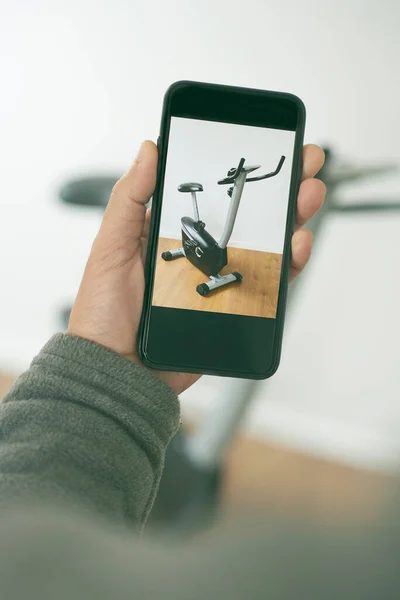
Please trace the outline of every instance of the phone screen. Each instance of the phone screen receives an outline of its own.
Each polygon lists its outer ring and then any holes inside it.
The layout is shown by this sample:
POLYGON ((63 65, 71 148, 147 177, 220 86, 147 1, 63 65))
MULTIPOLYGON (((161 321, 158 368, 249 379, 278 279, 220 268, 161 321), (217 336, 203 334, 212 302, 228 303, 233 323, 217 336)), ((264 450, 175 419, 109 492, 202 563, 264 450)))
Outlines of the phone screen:
POLYGON ((265 365, 273 360, 275 327, 278 310, 288 222, 288 214, 296 140, 296 127, 258 125, 205 118, 170 114, 168 118, 168 136, 165 144, 164 171, 157 230, 153 251, 153 276, 149 306, 148 342, 152 345, 152 356, 158 355, 161 364, 197 367, 209 372, 230 371, 239 376, 265 371, 265 365))
POLYGON ((295 132, 227 123, 172 117, 169 138, 152 305, 162 307, 265 318, 276 318, 285 234, 295 132))

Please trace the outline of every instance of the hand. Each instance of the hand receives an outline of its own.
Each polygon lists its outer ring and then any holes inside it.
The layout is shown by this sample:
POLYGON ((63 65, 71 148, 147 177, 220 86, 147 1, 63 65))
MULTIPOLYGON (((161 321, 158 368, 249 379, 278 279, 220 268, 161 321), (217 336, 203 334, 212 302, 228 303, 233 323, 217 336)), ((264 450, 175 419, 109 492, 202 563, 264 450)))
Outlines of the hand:
MULTIPOLYGON (((150 212, 144 207, 152 195, 156 183, 157 149, 154 143, 146 141, 142 145, 135 161, 129 171, 114 186, 100 229, 93 244, 80 287, 70 318, 68 330, 69 334, 87 339, 109 348, 140 365, 140 360, 136 349, 138 328, 141 314, 144 291, 144 260, 146 251, 150 212)), ((316 145, 306 145, 303 150, 303 171, 297 206, 296 229, 292 239, 292 260, 290 276, 291 281, 303 270, 311 255, 312 233, 301 228, 322 206, 326 188, 322 182, 313 178, 323 165, 325 153, 316 145)), ((195 382, 201 375, 157 371, 155 374, 179 394, 195 382)))

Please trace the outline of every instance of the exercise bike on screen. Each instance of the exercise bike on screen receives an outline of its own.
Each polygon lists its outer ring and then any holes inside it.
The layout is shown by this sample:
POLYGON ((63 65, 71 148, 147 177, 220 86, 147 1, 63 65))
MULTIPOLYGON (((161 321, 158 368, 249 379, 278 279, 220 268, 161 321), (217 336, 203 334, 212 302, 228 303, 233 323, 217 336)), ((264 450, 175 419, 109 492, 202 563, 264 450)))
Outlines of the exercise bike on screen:
POLYGON ((204 190, 202 184, 190 182, 179 185, 178 191, 185 193, 191 192, 194 214, 194 219, 187 216, 182 217, 181 221, 182 237, 182 248, 163 252, 161 256, 167 262, 184 256, 198 269, 209 277, 209 282, 198 284, 196 291, 202 296, 206 296, 213 290, 233 283, 242 281, 242 275, 237 272, 221 275, 221 271, 228 263, 227 245, 232 234, 236 219, 245 183, 260 181, 278 175, 286 158, 282 155, 275 171, 261 176, 247 177, 248 174, 258 169, 261 165, 245 166, 245 159, 241 158, 237 167, 229 170, 226 177, 218 181, 218 185, 225 185, 234 184, 226 192, 231 199, 222 236, 218 242, 206 229, 205 223, 200 220, 196 194, 204 190))

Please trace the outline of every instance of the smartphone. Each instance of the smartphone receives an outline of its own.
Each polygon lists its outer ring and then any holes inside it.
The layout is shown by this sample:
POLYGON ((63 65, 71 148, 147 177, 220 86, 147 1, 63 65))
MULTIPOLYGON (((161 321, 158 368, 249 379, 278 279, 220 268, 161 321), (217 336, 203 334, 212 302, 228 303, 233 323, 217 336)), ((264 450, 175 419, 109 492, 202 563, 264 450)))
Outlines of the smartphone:
POLYGON ((257 379, 269 378, 277 370, 280 360, 296 204, 302 169, 302 150, 305 122, 305 107, 299 98, 292 94, 180 80, 167 90, 164 100, 158 147, 159 156, 156 188, 153 196, 149 238, 145 272, 146 286, 138 343, 139 353, 144 364, 155 369, 257 379))

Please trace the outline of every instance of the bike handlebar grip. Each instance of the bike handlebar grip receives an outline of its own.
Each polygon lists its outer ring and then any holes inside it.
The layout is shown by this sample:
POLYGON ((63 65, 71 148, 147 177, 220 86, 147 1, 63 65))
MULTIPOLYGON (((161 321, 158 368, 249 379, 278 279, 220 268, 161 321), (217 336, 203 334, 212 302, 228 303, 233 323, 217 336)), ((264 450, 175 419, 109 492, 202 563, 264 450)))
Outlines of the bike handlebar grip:
POLYGON ((260 176, 248 178, 247 177, 246 182, 250 182, 259 181, 264 179, 273 177, 279 173, 286 158, 283 154, 280 159, 277 167, 276 170, 270 173, 260 176))
POLYGON ((281 169, 286 158, 284 155, 282 155, 277 167, 276 174, 278 174, 281 169))

